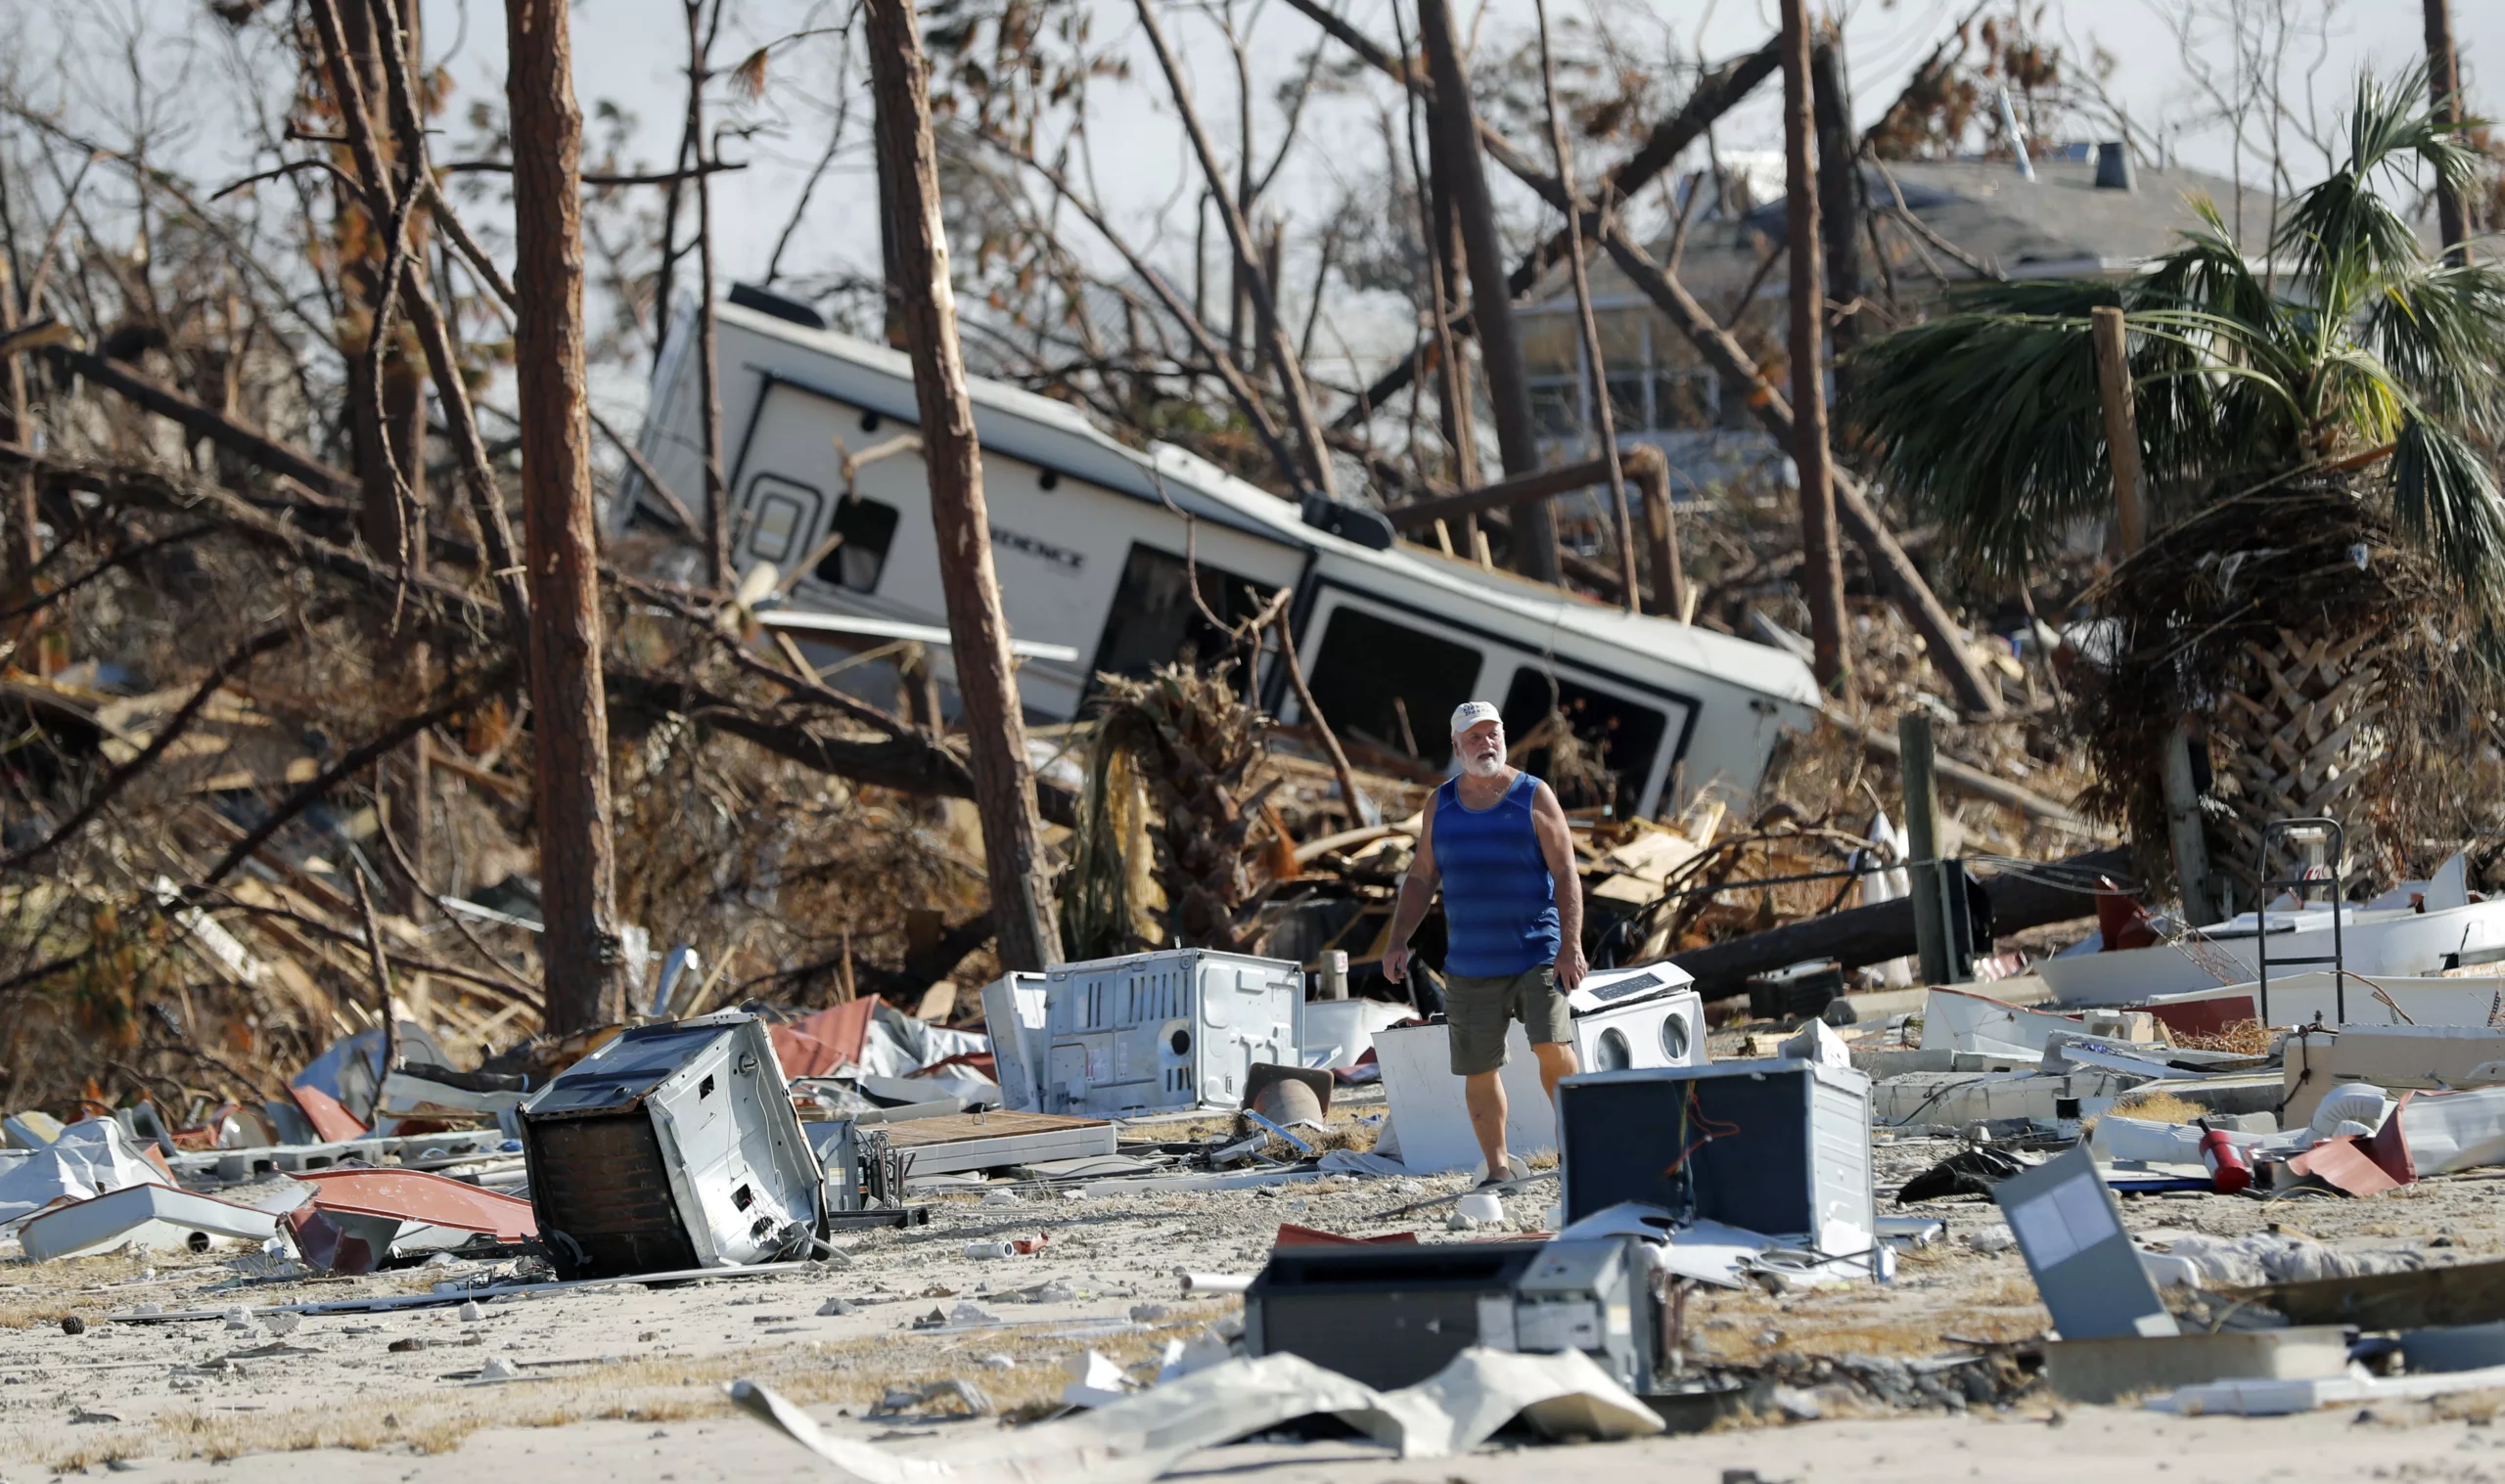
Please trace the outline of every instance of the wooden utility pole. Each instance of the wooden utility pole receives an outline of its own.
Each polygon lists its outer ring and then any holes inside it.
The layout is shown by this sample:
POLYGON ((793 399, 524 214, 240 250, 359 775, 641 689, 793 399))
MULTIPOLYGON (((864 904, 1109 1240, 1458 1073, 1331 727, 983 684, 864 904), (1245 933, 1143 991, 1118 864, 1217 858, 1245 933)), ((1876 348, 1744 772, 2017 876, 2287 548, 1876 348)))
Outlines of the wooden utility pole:
POLYGON ((928 70, 911 0, 864 0, 875 100, 876 146, 894 191, 895 245, 902 277, 894 287, 912 363, 953 658, 970 746, 969 762, 982 831, 999 960, 1004 970, 1036 971, 1062 962, 1061 940, 1042 856, 1036 793, 993 563, 979 455, 956 321, 930 112, 928 70))
MULTIPOLYGON (((689 82, 686 136, 692 143, 697 209, 696 246, 699 261, 699 285, 696 304, 705 498, 704 515, 709 580, 716 589, 727 592, 736 580, 730 549, 730 525, 722 459, 722 422, 714 297, 715 276, 709 188, 711 149, 705 132, 704 90, 709 79, 709 31, 703 25, 704 0, 683 0, 687 35, 689 82)), ((716 0, 714 22, 718 25, 720 0, 716 0)))
POLYGON ((1845 676, 1843 581, 1825 391, 1824 336, 1825 291, 1820 248, 1820 215, 1813 157, 1813 115, 1806 0, 1782 0, 1782 41, 1787 166, 1790 340, 1794 420, 1793 454, 1799 478, 1803 556, 1799 581, 1809 612, 1815 677, 1830 694, 1842 690, 1845 676))
MULTIPOLYGON (((2092 341, 2113 473, 2118 544, 2125 559, 2142 549, 2148 533, 2140 444, 2136 429, 2134 383, 2127 357, 2126 319, 2120 308, 2101 305, 2092 311, 2092 341)), ((2162 780, 2172 858, 2186 921, 2197 926, 2224 918, 2224 905, 2217 901, 2199 795, 2191 764, 2191 738, 2187 719, 2177 718, 2165 741, 2162 780)))
MULTIPOLYGON (((2449 13, 2449 0, 2423 0, 2430 90, 2436 114, 2443 121, 2457 124, 2463 117, 2458 62, 2449 13)), ((2438 180, 2437 189, 2439 228, 2446 259, 2456 265, 2467 265, 2469 229, 2466 206, 2459 195, 2438 180)))
MULTIPOLYGON (((1447 193, 1460 226, 1472 294, 1471 315, 1481 350, 1504 472, 1510 477, 1535 472, 1540 462, 1521 342, 1513 317, 1502 247, 1484 171, 1470 86, 1446 0, 1418 0, 1421 41, 1435 93, 1431 113, 1430 144, 1435 177, 1447 193)), ((1556 582, 1560 575, 1554 513, 1544 502, 1517 506, 1512 513, 1515 569, 1543 581, 1556 582)))
POLYGON ((541 937, 546 1030, 563 1034, 623 1019, 626 965, 615 923, 614 853, 582 306, 584 262, 580 213, 581 114, 573 91, 567 0, 508 0, 508 96, 512 129, 516 237, 516 370, 524 514, 524 559, 530 603, 528 668, 534 745, 534 793, 544 931, 541 937))

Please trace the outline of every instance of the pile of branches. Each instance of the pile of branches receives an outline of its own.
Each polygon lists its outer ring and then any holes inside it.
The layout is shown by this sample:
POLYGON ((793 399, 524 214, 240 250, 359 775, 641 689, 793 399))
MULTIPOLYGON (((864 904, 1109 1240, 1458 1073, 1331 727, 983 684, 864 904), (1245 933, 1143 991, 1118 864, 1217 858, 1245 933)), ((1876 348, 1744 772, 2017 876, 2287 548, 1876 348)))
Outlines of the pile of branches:
POLYGON ((2163 785, 2168 741, 2178 718, 2188 718, 2215 772, 2209 820, 2213 864, 2253 885, 2257 823, 2286 812, 2286 793, 2250 775, 2255 767, 2296 764, 2289 751, 2301 739, 2258 731, 2261 708, 2234 698, 2273 699, 2272 670, 2316 642, 2350 681, 2321 698, 2341 723, 2326 757, 2305 765, 2308 807, 2327 807, 2347 829, 2352 875, 2394 879, 2428 863, 2409 859, 2412 842, 2473 835, 2493 826, 2499 686, 2489 636, 2465 616, 2456 586, 2417 545, 2395 538, 2388 509, 2356 475, 2314 475, 2278 480, 2214 501, 2127 559, 2085 600, 2108 615, 2105 631, 2073 669, 2071 724, 2094 771, 2080 806, 2124 828, 2141 848, 2136 870, 2162 890, 2174 887, 2163 785))

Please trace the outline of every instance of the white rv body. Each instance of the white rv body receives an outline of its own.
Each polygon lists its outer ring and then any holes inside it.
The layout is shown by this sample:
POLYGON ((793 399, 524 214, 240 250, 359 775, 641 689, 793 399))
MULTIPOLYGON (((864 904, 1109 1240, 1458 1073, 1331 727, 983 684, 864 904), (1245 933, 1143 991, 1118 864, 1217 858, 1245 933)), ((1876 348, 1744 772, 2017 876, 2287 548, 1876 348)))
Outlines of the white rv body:
MULTIPOLYGON (((1298 653, 1320 708, 1335 728, 1444 767, 1448 711, 1463 698, 1484 698, 1535 720, 1557 695, 1617 724, 1609 763, 1622 774, 1620 803, 1649 815, 1712 783, 1745 795, 1755 787, 1783 732, 1810 724, 1819 698, 1809 668, 1788 652, 1661 618, 1638 616, 1406 543, 1381 551, 1304 523, 1298 508, 1169 444, 1137 451, 1103 433, 1070 405, 979 379, 971 383, 1002 606, 1017 638, 1075 648, 1080 661, 1025 660, 1019 674, 1028 715, 1057 722, 1078 716, 1097 669, 1139 669, 1174 658, 1197 622, 1184 577, 1187 539, 1206 596, 1231 619, 1291 587, 1298 653)), ((796 608, 945 626, 938 555, 919 453, 891 454, 858 466, 854 501, 841 512, 843 453, 857 459, 919 424, 910 364, 901 352, 728 301, 718 307, 718 355, 735 567, 765 562, 787 573, 844 522, 845 545, 799 577, 790 599, 796 608)), ((660 479, 691 509, 702 510, 701 410, 685 315, 658 373, 640 449, 660 479)), ((612 529, 668 527, 633 478, 607 517, 612 529)), ((1262 704, 1292 723, 1298 709, 1274 655, 1256 679, 1262 704)), ((934 670, 951 679, 945 653, 933 654, 934 670)))

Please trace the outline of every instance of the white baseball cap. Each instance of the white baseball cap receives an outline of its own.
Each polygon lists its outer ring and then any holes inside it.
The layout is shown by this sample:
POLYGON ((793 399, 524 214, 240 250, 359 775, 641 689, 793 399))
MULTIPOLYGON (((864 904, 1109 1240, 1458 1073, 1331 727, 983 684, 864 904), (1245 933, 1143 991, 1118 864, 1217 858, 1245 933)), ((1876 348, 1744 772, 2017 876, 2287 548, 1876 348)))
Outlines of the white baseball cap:
POLYGON ((1480 723, 1493 721, 1502 726, 1500 712, 1494 704, 1481 700, 1471 700, 1461 704, 1452 712, 1450 734, 1458 737, 1480 723))

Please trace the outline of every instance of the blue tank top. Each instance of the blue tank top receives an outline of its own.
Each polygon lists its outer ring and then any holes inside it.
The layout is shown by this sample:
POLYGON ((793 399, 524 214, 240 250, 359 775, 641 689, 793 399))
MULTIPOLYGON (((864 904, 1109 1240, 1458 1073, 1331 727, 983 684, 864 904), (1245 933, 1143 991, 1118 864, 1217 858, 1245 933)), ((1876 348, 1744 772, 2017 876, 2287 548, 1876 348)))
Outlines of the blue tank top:
POLYGON ((1554 960, 1560 948, 1560 925, 1551 872, 1538 844, 1531 812, 1539 782, 1524 771, 1493 807, 1475 811, 1460 802, 1455 779, 1436 789, 1432 832, 1435 862, 1441 876, 1448 938, 1445 972, 1474 977, 1513 976, 1554 960))

